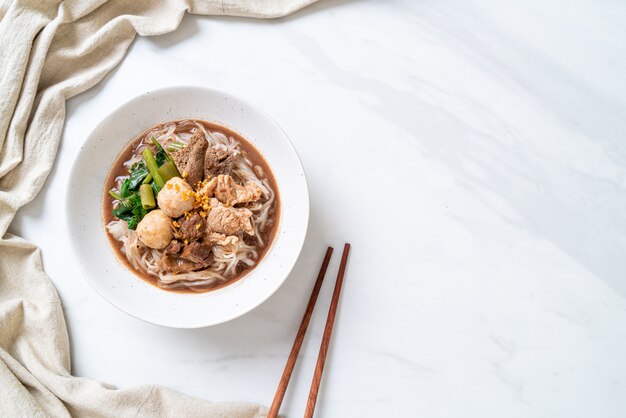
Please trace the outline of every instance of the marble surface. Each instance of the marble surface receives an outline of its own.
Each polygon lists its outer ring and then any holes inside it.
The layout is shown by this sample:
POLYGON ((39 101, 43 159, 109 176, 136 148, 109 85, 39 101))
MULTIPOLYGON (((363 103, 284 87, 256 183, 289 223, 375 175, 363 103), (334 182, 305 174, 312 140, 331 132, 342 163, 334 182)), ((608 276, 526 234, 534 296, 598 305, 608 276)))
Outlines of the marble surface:
MULTIPOLYGON (((124 62, 97 87, 69 101, 66 127, 57 162, 43 192, 17 216, 10 230, 41 245, 45 267, 62 298, 71 337, 74 373, 126 387, 156 382, 209 400, 242 400, 270 403, 326 244, 340 248, 345 239, 354 244, 318 407, 319 417, 623 417, 626 410, 626 127, 626 3, 615 1, 387 1, 325 1, 285 19, 265 22, 231 18, 186 17, 177 33, 136 41, 124 62), (80 275, 68 244, 63 206, 70 166, 87 134, 111 108, 151 88, 182 84, 204 85, 232 92, 260 106, 281 124, 298 149, 308 175, 312 202, 310 229, 301 258, 286 284, 268 301, 248 315, 226 324, 202 330, 173 330, 150 325, 123 314, 100 298, 80 275)), ((335 256, 282 411, 290 417, 302 415, 338 262, 335 256)))

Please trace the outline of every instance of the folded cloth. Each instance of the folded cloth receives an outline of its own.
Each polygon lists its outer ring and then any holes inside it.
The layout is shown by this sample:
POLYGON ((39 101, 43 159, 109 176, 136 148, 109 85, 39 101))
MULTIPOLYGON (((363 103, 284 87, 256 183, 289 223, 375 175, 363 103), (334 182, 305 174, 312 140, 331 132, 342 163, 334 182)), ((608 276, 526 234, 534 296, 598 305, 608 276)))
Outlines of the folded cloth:
POLYGON ((1 0, 0 5, 0 221, 0 366, 0 417, 59 417, 74 416, 97 417, 103 416, 120 417, 257 417, 265 415, 265 407, 247 403, 211 403, 156 386, 119 390, 96 381, 71 376, 68 335, 59 298, 51 282, 44 272, 39 251, 35 246, 6 231, 18 209, 33 199, 41 188, 54 162, 65 118, 65 100, 94 86, 121 61, 136 34, 150 36, 173 31, 179 24, 185 12, 210 15, 226 15, 268 18, 283 16, 309 4, 315 0, 65 0, 1 0))

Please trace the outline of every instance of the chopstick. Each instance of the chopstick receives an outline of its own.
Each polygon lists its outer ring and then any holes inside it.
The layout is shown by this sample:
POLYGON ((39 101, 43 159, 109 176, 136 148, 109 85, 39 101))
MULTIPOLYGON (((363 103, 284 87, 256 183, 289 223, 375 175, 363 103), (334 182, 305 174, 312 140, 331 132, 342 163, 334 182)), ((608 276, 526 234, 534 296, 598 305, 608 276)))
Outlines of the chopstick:
POLYGON ((307 329, 324 279, 333 251, 333 247, 328 247, 319 272, 308 303, 286 364, 271 406, 267 416, 269 418, 276 418, 281 405, 301 347, 307 329))
POLYGON ((339 301, 339 298, 343 282, 348 256, 350 249, 350 244, 345 243, 343 252, 332 298, 321 344, 307 404, 305 409, 304 418, 312 418, 314 413, 317 398, 326 358, 330 342, 336 313, 339 301))

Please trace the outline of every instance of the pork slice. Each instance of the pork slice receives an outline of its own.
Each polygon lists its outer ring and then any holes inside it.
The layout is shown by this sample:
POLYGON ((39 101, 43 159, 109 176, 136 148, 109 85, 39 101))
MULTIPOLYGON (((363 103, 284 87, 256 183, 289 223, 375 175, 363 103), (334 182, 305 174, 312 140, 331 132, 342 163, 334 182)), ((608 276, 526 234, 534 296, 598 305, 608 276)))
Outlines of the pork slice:
POLYGON ((175 254, 179 253, 182 248, 182 244, 181 242, 176 240, 172 240, 165 250, 165 253, 171 254, 175 254))
POLYGON ((165 254, 160 261, 160 266, 163 273, 170 274, 177 274, 182 272, 186 272, 193 271, 206 267, 205 263, 196 263, 171 254, 165 254))
POLYGON ((205 232, 206 228, 206 224, 205 219, 201 217, 198 213, 193 213, 187 220, 184 216, 177 219, 177 223, 181 226, 173 229, 175 238, 188 243, 193 242, 201 238, 205 232))
POLYGON ((210 147, 206 149, 204 160, 204 178, 209 179, 218 175, 223 174, 230 175, 234 164, 234 156, 229 152, 210 147))
POLYGON ((254 230, 251 221, 252 212, 250 210, 243 208, 238 208, 226 207, 222 205, 217 206, 212 208, 207 218, 209 230, 227 235, 235 235, 244 232, 250 235, 254 235, 254 230))
POLYGON ((180 257, 184 259, 206 267, 210 265, 213 261, 213 258, 210 245, 197 242, 193 242, 185 247, 180 257))
MULTIPOLYGON (((231 176, 219 174, 216 178, 212 179, 210 183, 215 182, 215 185, 211 191, 218 200, 226 205, 231 206, 233 205, 258 201, 262 196, 262 189, 255 183, 251 182, 247 182, 243 185, 237 183, 231 176)), ((207 184, 207 190, 209 187, 207 184)))

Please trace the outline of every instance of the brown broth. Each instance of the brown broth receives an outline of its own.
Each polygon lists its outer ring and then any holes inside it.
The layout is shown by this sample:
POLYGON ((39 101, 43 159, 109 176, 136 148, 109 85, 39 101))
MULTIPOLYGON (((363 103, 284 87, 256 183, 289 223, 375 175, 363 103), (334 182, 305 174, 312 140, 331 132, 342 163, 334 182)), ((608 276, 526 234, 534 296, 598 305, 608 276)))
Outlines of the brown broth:
POLYGON ((266 246, 258 251, 259 255, 252 267, 238 266, 238 275, 224 282, 203 287, 169 289, 158 286, 158 278, 141 270, 134 268, 125 255, 121 250, 122 246, 121 242, 115 239, 106 229, 106 225, 115 218, 112 214, 114 200, 107 192, 117 186, 116 177, 129 175, 128 170, 123 164, 133 156, 142 139, 147 131, 175 122, 180 120, 169 121, 150 127, 135 137, 117 157, 106 179, 103 196, 102 214, 105 228, 105 232, 118 260, 128 269, 141 279, 163 290, 178 293, 203 293, 219 289, 229 285, 239 280, 255 268, 262 260, 273 241, 277 231, 280 218, 280 196, 276 181, 268 164, 260 152, 247 140, 241 135, 236 132, 218 124, 198 119, 180 119, 184 120, 192 120, 202 124, 209 131, 213 132, 218 131, 229 137, 233 137, 239 143, 244 154, 253 164, 261 167, 265 176, 275 194, 275 200, 273 204, 273 224, 261 232, 266 246))

